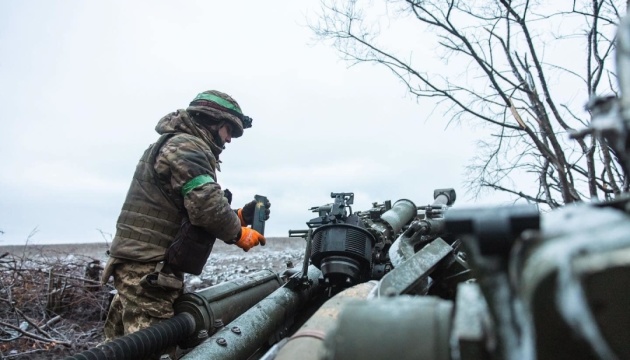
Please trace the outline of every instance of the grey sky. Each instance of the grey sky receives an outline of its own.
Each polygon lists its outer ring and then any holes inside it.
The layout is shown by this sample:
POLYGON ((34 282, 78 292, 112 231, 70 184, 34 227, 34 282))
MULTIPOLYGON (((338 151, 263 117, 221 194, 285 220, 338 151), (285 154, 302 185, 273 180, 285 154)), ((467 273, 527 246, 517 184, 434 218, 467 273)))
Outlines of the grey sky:
MULTIPOLYGON (((288 230, 305 228, 304 222, 315 216, 306 209, 329 202, 331 191, 355 191, 355 209, 368 209, 370 202, 408 198, 419 204, 430 202, 433 188, 455 187, 459 195, 458 204, 472 202, 464 196, 463 176, 465 163, 473 155, 476 133, 469 128, 452 127, 446 130, 446 119, 435 113, 428 117, 433 106, 428 100, 419 104, 405 94, 403 86, 384 69, 365 65, 348 68, 332 47, 314 42, 305 20, 317 9, 318 1, 230 2, 190 1, 99 1, 5 1, 0 3, 0 102, 1 112, 0 151, 3 161, 0 183, 0 244, 22 244, 36 226, 39 231, 31 240, 38 243, 103 241, 98 229, 111 234, 137 160, 147 146, 158 138, 153 127, 164 114, 185 106, 199 92, 213 88, 231 94, 255 123, 242 138, 234 140, 223 154, 219 183, 234 192, 234 206, 242 205, 257 193, 269 196, 273 212, 266 228, 268 236, 286 236, 288 230)), ((481 201, 494 203, 497 198, 491 196, 481 201)))

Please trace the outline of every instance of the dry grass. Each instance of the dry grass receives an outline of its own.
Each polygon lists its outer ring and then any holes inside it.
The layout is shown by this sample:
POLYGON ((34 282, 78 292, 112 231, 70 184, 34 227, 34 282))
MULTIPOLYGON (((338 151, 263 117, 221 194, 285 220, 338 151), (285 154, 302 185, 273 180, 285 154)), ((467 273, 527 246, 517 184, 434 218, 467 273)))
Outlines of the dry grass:
POLYGON ((48 252, 42 247, 22 247, 21 252, 3 248, 0 252, 0 328, 0 354, 3 359, 51 359, 88 349, 96 345, 102 338, 100 329, 108 306, 110 288, 99 286, 94 275, 94 271, 98 274, 100 260, 79 254, 68 255, 55 251, 48 252), (88 265, 91 271, 86 272, 88 265))

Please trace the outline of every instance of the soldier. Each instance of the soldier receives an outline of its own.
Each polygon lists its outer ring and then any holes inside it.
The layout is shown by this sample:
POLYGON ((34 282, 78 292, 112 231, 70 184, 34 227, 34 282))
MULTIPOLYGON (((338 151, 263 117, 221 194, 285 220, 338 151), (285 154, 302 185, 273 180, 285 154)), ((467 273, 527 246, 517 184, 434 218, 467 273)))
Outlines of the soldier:
MULTIPOLYGON (((112 274, 117 293, 111 304, 104 329, 106 341, 137 331, 173 316, 173 301, 182 294, 184 273, 200 274, 216 238, 247 251, 258 244, 265 245, 265 237, 247 226, 252 224, 256 202, 252 201, 236 211, 230 208, 231 194, 224 193, 217 182, 216 172, 219 168, 219 156, 231 139, 242 136, 245 128, 251 127, 252 119, 244 115, 238 103, 230 96, 218 91, 206 91, 199 94, 186 110, 178 110, 163 117, 155 127, 161 137, 145 151, 138 164, 116 225, 117 230, 109 251, 110 258, 104 270, 102 281, 106 283, 112 274)), ((265 218, 269 217, 269 202, 265 206, 265 218)))

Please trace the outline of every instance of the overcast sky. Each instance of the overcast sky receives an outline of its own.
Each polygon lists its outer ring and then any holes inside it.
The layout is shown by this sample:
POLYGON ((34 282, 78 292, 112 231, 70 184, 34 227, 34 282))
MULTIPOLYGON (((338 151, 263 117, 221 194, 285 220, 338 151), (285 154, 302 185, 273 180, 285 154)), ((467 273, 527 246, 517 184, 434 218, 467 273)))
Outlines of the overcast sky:
MULTIPOLYGON (((330 192, 355 192, 355 210, 369 209, 371 202, 407 198, 419 204, 431 203, 433 188, 454 187, 458 193, 458 204, 474 203, 464 195, 464 165, 473 156, 478 132, 470 128, 446 127, 447 119, 431 111, 434 105, 428 100, 419 103, 407 95, 402 84, 384 69, 367 65, 348 67, 331 46, 316 42, 306 23, 318 8, 318 1, 229 2, 191 1, 41 1, 0 1, 0 104, 1 110, 0 151, 3 161, 0 185, 0 244, 23 244, 34 229, 33 243, 91 242, 104 240, 101 232, 114 234, 116 221, 137 161, 146 147, 158 138, 153 128, 163 115, 185 106, 201 91, 215 89, 231 94, 254 121, 253 128, 227 146, 221 157, 223 164, 217 182, 234 192, 234 204, 237 208, 259 194, 268 196, 272 204, 271 218, 266 225, 266 236, 286 236, 289 229, 305 229, 305 221, 315 216, 307 208, 331 202, 330 192)), ((499 198, 491 195, 476 202, 495 203, 499 198)))

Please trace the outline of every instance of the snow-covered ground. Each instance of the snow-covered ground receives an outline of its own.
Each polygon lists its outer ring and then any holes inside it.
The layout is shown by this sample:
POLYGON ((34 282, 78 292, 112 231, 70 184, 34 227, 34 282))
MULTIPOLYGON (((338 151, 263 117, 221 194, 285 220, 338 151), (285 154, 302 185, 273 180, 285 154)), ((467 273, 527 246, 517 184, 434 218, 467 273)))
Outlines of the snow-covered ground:
POLYGON ((197 276, 187 275, 188 290, 193 290, 216 284, 264 269, 270 269, 276 272, 282 272, 289 267, 302 268, 305 245, 305 240, 298 238, 269 238, 266 246, 258 246, 247 252, 233 245, 227 245, 220 241, 216 242, 209 259, 201 275, 197 276))
MULTIPOLYGON (((282 272, 289 267, 301 268, 303 260, 305 241, 300 238, 268 238, 266 246, 258 246, 247 252, 233 245, 227 245, 218 239, 203 271, 199 276, 187 275, 187 283, 189 291, 213 285, 263 269, 270 269, 276 272, 282 272)), ((77 260, 89 258, 102 261, 103 266, 107 259, 108 243, 89 243, 87 244, 33 245, 0 246, 0 255, 9 252, 13 255, 27 259, 36 260, 51 259, 55 258, 70 263, 77 260)))

